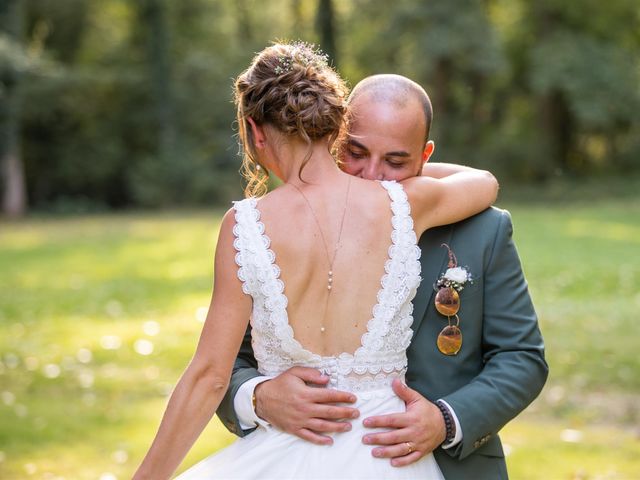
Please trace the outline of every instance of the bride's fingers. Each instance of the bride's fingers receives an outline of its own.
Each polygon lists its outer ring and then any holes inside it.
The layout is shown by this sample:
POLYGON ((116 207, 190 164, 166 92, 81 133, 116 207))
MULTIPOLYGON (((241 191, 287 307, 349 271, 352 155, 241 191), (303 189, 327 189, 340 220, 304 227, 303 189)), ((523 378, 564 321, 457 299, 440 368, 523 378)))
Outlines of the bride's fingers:
POLYGON ((333 440, 330 436, 321 435, 308 429, 304 428, 299 430, 295 433, 297 436, 312 443, 319 445, 333 445, 333 440))

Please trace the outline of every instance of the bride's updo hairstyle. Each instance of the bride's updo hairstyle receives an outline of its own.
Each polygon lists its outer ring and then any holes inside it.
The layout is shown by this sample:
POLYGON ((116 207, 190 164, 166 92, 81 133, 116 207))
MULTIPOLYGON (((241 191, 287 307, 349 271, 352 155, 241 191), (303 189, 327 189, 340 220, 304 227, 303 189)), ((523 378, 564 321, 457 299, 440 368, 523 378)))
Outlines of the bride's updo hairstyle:
POLYGON ((299 42, 290 44, 277 43, 266 48, 255 57, 249 67, 235 81, 235 98, 239 135, 244 154, 241 172, 247 182, 245 196, 260 196, 266 193, 269 173, 264 166, 258 164, 255 144, 248 118, 252 118, 257 125, 270 125, 286 136, 300 138, 309 145, 309 153, 300 170, 299 175, 311 156, 312 143, 326 137, 330 148, 344 130, 345 122, 347 88, 345 83, 328 64, 327 57, 311 45, 299 42))

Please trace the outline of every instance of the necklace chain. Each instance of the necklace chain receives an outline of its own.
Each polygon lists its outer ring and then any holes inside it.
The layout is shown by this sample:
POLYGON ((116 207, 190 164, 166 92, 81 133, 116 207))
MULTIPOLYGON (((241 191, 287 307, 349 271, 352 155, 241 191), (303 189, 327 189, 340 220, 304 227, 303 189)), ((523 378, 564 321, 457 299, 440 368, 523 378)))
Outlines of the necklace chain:
POLYGON ((299 187, 292 183, 288 183, 297 190, 303 198, 311 212, 320 234, 325 251, 326 256, 329 267, 327 288, 328 292, 325 303, 325 312, 323 315, 323 324, 320 329, 323 334, 325 330, 324 323, 324 315, 325 317, 329 297, 332 291, 333 277, 333 266, 339 249, 341 245, 341 240, 346 212, 349 196, 351 182, 351 178, 349 175, 345 197, 337 241, 333 252, 333 256, 330 256, 328 246, 320 223, 311 204, 306 196, 299 187))

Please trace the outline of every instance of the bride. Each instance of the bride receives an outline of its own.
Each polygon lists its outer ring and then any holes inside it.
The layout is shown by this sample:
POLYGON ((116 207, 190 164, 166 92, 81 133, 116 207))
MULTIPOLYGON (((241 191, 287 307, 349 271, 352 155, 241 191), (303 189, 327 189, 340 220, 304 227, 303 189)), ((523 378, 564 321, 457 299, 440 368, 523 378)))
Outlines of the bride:
MULTIPOLYGON (((342 173, 330 151, 345 127, 347 87, 318 51, 305 44, 276 44, 263 50, 234 83, 239 132, 244 151, 243 172, 248 181, 245 199, 234 204, 222 221, 215 257, 214 291, 196 352, 173 392, 152 445, 135 474, 133 479, 169 479, 213 415, 227 388, 231 369, 250 318, 252 327, 252 341, 259 370, 265 375, 276 375, 295 365, 317 368, 330 377, 329 387, 353 392, 359 400, 356 406, 364 416, 385 414, 404 410, 404 403, 394 395, 390 385, 394 378, 404 378, 407 361, 405 351, 411 339, 412 300, 420 281, 420 251, 416 244, 417 236, 430 227, 452 223, 484 210, 496 199, 497 182, 489 172, 469 169, 442 179, 416 177, 400 182, 372 182, 342 173), (281 179, 282 185, 265 195, 269 172, 281 179)), ((368 448, 361 444, 362 428, 354 421, 352 431, 335 434, 333 446, 317 446, 271 427, 262 427, 181 474, 179 480, 226 478, 406 478, 443 479, 432 454, 407 467, 393 468, 387 460, 372 457, 368 448)))

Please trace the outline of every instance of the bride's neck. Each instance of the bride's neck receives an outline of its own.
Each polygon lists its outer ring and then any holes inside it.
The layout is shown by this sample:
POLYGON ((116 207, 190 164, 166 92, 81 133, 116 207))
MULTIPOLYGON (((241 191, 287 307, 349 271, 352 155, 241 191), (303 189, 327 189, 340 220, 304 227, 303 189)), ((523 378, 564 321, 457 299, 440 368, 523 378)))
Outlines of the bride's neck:
POLYGON ((281 146, 278 156, 278 162, 279 176, 284 183, 293 183, 297 184, 306 183, 317 183, 328 180, 341 173, 336 164, 335 160, 329 151, 328 143, 324 141, 313 142, 310 148, 308 144, 301 141, 294 141, 281 146))

